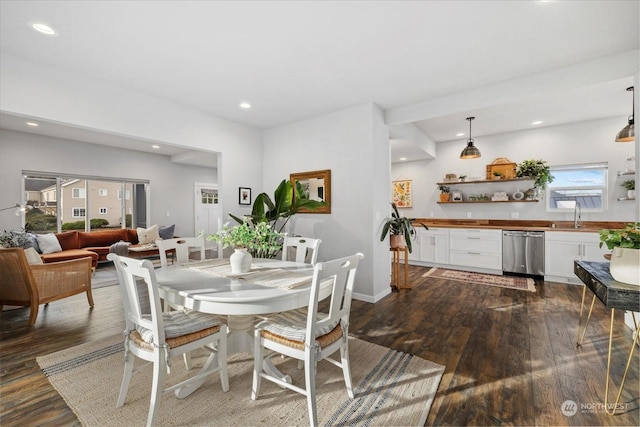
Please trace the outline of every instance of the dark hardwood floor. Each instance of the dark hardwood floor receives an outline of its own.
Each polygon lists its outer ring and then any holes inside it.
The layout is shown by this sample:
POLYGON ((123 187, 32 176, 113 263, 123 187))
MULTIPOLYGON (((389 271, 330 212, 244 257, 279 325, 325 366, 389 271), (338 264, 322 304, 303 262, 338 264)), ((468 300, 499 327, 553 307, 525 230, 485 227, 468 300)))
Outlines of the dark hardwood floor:
MULTIPOLYGON (((411 266, 410 272, 413 289, 393 293, 376 304, 353 301, 350 331, 352 336, 409 353, 447 366, 426 425, 530 425, 557 426, 598 425, 639 426, 639 351, 635 352, 622 397, 624 412, 610 417, 603 408, 610 312, 597 302, 583 345, 577 348, 575 344, 582 287, 547 282, 537 284, 535 293, 421 277, 427 268, 411 266), (571 417, 562 414, 562 403, 568 399, 577 403, 577 413, 571 417)), ((114 286, 94 290, 95 309, 90 310, 83 294, 42 306, 35 327, 27 327, 28 309, 20 309, 4 312, 0 315, 0 426, 62 426, 79 425, 77 419, 39 369, 35 357, 119 333, 124 326, 119 290, 114 286)), ((622 313, 615 320, 616 329, 613 352, 611 396, 615 398, 631 344, 630 331, 624 327, 622 313)))

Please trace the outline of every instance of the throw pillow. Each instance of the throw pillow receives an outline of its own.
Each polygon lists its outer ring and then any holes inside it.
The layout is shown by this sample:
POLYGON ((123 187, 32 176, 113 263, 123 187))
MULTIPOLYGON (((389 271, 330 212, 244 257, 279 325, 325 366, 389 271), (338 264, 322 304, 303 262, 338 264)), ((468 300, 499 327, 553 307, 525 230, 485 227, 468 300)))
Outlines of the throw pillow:
POLYGON ((37 239, 38 245, 42 253, 42 254, 46 254, 58 252, 62 251, 60 244, 56 236, 52 233, 45 234, 39 235, 38 234, 37 239))
POLYGON ((173 224, 173 225, 161 227, 159 229, 159 237, 164 240, 167 239, 172 239, 174 236, 175 224, 173 224))
POLYGON ((34 248, 36 252, 40 253, 40 250, 37 241, 37 235, 33 233, 27 233, 27 237, 28 239, 26 243, 24 244, 23 248, 26 249, 30 248, 34 248))
POLYGON ((160 238, 157 224, 152 226, 147 229, 141 228, 137 228, 138 242, 143 245, 147 244, 151 244, 156 243, 154 242, 160 238))
POLYGON ((40 256, 36 250, 32 247, 30 247, 24 250, 27 260, 27 262, 31 265, 43 264, 43 262, 40 256))

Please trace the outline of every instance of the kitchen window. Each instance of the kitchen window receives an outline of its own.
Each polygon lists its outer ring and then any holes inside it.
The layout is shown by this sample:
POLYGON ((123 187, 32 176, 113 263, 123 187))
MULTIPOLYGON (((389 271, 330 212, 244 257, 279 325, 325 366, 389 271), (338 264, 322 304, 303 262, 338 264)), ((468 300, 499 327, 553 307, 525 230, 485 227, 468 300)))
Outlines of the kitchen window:
POLYGON ((554 178, 553 182, 548 184, 546 190, 547 212, 573 212, 578 202, 582 212, 601 212, 607 210, 607 199, 608 163, 592 163, 586 164, 555 166, 550 166, 550 173, 554 178))

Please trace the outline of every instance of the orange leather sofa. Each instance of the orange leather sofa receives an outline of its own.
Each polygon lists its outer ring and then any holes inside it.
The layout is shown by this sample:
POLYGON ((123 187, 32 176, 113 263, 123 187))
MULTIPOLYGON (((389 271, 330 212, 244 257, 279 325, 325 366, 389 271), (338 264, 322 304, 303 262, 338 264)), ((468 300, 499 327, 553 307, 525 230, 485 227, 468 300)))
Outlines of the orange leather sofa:
MULTIPOLYGON (((55 234, 63 251, 40 255, 44 263, 56 262, 80 258, 88 256, 92 258, 92 267, 96 267, 98 262, 107 260, 106 256, 110 253, 110 246, 121 241, 132 243, 130 247, 140 246, 136 229, 111 229, 88 232, 74 230, 55 234)), ((128 256, 140 258, 159 255, 157 248, 152 248, 145 251, 130 251, 128 256)))

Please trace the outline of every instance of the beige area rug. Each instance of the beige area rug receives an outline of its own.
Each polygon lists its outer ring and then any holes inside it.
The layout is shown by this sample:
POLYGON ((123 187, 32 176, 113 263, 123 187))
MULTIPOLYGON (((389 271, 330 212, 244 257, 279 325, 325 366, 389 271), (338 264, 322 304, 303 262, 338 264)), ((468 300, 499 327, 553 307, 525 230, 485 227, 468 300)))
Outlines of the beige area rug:
MULTIPOLYGON (((353 383, 356 399, 348 399, 341 370, 326 362, 318 362, 317 387, 317 406, 320 425, 360 425, 395 426, 424 425, 444 370, 444 366, 354 338, 350 338, 350 352, 353 383)), ((149 406, 152 366, 148 365, 134 374, 125 405, 119 409, 115 407, 123 371, 123 349, 121 335, 106 340, 88 343, 36 359, 51 383, 62 396, 84 426, 143 426, 146 422, 149 406)), ((301 426, 308 425, 306 397, 263 380, 259 400, 250 400, 253 360, 249 352, 229 356, 229 372, 230 390, 226 393, 222 392, 218 373, 211 375, 199 390, 185 399, 177 399, 173 393, 164 393, 158 424, 165 426, 301 426)), ((292 376, 294 384, 304 385, 304 370, 298 369, 296 361, 275 356, 274 361, 280 370, 292 376)), ((187 372, 181 359, 174 359, 167 384, 174 384, 185 378, 187 372)), ((189 373, 195 373, 205 359, 204 355, 193 356, 194 368, 189 373)), ((138 359, 135 366, 142 366, 143 362, 138 359)))
POLYGON ((505 276, 479 273, 453 270, 438 268, 434 268, 423 274, 423 277, 430 277, 440 279, 452 280, 469 283, 487 285, 533 292, 536 292, 534 279, 530 278, 515 276, 505 276))

